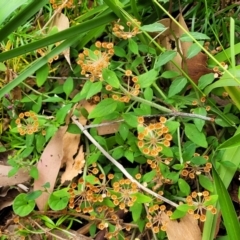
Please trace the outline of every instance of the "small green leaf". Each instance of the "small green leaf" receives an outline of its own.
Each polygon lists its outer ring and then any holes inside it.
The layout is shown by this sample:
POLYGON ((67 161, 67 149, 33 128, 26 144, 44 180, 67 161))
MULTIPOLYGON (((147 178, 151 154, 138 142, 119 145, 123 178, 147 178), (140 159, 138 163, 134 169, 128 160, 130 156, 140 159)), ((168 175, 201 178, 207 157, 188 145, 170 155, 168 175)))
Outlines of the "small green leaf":
POLYGON ((34 209, 35 205, 35 201, 33 200, 27 200, 27 194, 23 193, 21 193, 14 199, 13 204, 13 209, 14 213, 20 216, 20 217, 24 217, 31 213, 34 209))
POLYGON ((214 79, 214 74, 212 73, 208 73, 210 74, 206 74, 200 77, 198 81, 198 87, 202 90, 208 85, 212 83, 213 82, 215 78, 214 79))
POLYGON ((101 153, 99 152, 95 152, 93 153, 89 156, 88 156, 86 161, 88 165, 89 166, 94 163, 97 162, 98 158, 99 159, 101 153))
POLYGON ((106 116, 112 113, 116 110, 117 106, 117 102, 114 100, 110 98, 106 98, 99 103, 97 105, 92 111, 89 115, 88 117, 89 119, 101 117, 106 116))
POLYGON ((153 171, 148 172, 145 174, 144 175, 142 179, 144 180, 142 181, 147 183, 152 181, 152 180, 156 175, 156 170, 151 170, 153 171))
POLYGON ((188 81, 187 80, 185 77, 179 77, 175 79, 174 79, 169 89, 168 96, 169 97, 171 97, 182 91, 182 90, 186 85, 188 81))
POLYGON ((144 91, 144 98, 149 101, 151 101, 153 98, 153 92, 152 88, 148 87, 150 88, 146 88, 144 91))
POLYGON ((137 115, 136 117, 134 114, 135 113, 124 113, 123 116, 124 119, 127 124, 132 127, 137 127, 138 125, 137 115))
POLYGON ((56 120, 59 124, 63 124, 65 120, 66 116, 70 110, 72 106, 72 104, 67 104, 69 105, 66 105, 59 109, 56 114, 56 120))
POLYGON ((200 185, 204 188, 210 192, 213 192, 214 188, 213 187, 213 182, 206 176, 201 174, 199 175, 198 176, 200 185))
POLYGON ((173 71, 166 71, 162 73, 161 77, 164 78, 169 79, 174 78, 178 76, 179 76, 179 72, 173 71))
POLYGON ((47 79, 49 71, 49 67, 48 64, 45 64, 45 65, 38 69, 36 73, 36 82, 38 87, 42 86, 47 79))
POLYGON ((63 90, 67 97, 68 98, 70 94, 73 90, 74 86, 72 77, 68 77, 64 83, 63 86, 63 90))
POLYGON ((115 55, 119 57, 126 57, 126 53, 124 49, 123 48, 118 46, 114 46, 114 55, 115 55))
MULTIPOLYGON (((201 47, 195 43, 194 43, 188 48, 187 53, 187 58, 190 59, 195 56, 201 51, 201 47)), ((198 41, 199 45, 200 43, 201 45, 202 46, 204 42, 202 41, 198 41)))
POLYGON ((143 31, 150 32, 161 32, 166 30, 166 28, 163 24, 156 22, 155 23, 147 25, 143 25, 142 27, 139 28, 143 31))
POLYGON ((121 123, 119 127, 119 130, 118 130, 120 134, 124 141, 125 140, 126 140, 128 136, 129 132, 129 128, 127 124, 125 123, 121 123))
POLYGON ((67 190, 68 189, 63 189, 56 191, 51 194, 48 200, 48 203, 51 209, 56 211, 61 210, 62 210, 67 206, 70 196, 70 195, 67 190))
POLYGON ((27 200, 34 200, 38 198, 42 193, 42 191, 41 190, 38 190, 31 192, 27 194, 26 199, 27 200))
POLYGON ((135 193, 130 196, 134 196, 138 199, 136 199, 136 203, 147 203, 153 201, 153 199, 152 198, 141 193, 135 193))
POLYGON ((126 151, 125 149, 124 155, 129 161, 133 163, 134 161, 134 155, 132 151, 128 149, 126 151))
POLYGON ((112 154, 113 158, 117 160, 121 158, 124 154, 124 151, 122 147, 121 148, 119 147, 117 148, 115 148, 112 154))
POLYGON ((133 220, 135 222, 137 222, 140 218, 142 213, 143 207, 141 203, 137 203, 135 202, 133 206, 130 207, 130 210, 132 214, 133 220))
POLYGON ((102 90, 102 82, 98 81, 99 82, 93 82, 93 83, 91 82, 89 90, 86 95, 86 99, 89 99, 93 96, 98 93, 102 90))
POLYGON ((189 195, 191 190, 189 184, 183 179, 179 178, 178 181, 178 185, 180 190, 185 196, 189 195))
POLYGON ((194 157, 190 160, 192 164, 197 165, 202 165, 206 164, 207 161, 204 157, 200 156, 196 156, 194 157))
POLYGON ((0 71, 6 71, 7 69, 4 63, 0 62, 0 71))
POLYGON ((194 124, 187 123, 183 124, 185 125, 185 133, 188 139, 189 139, 196 144, 202 147, 207 148, 208 144, 206 140, 206 137, 204 133, 200 132, 199 131, 194 124))
POLYGON ((32 166, 30 172, 30 176, 36 180, 37 178, 38 180, 39 174, 38 169, 34 166, 32 166))
POLYGON ((173 59, 177 54, 177 52, 172 50, 168 51, 167 51, 160 55, 159 55, 157 59, 154 67, 156 69, 157 67, 157 69, 164 65, 173 59))
POLYGON ((134 40, 130 39, 128 40, 129 42, 128 46, 130 51, 135 54, 137 55, 138 53, 138 45, 134 40))
MULTIPOLYGON (((205 120, 204 120, 197 118, 193 118, 193 121, 195 125, 200 132, 202 131, 203 127, 205 124, 205 120)), ((203 116, 207 116, 207 112, 205 108, 201 107, 197 107, 199 108, 195 108, 193 111, 194 114, 202 115, 203 116)))
POLYGON ((103 72, 103 77, 104 81, 105 81, 113 87, 115 88, 119 88, 120 82, 119 84, 119 80, 114 71, 108 70, 110 69, 104 68, 102 74, 103 72))
POLYGON ((193 41, 192 38, 191 39, 188 35, 190 34, 194 39, 199 40, 209 40, 210 38, 205 34, 197 32, 189 32, 187 35, 186 33, 181 36, 180 39, 183 42, 191 42, 193 41))
POLYGON ((153 82, 155 82, 158 75, 158 71, 154 70, 156 69, 151 69, 151 70, 139 76, 138 82, 142 88, 146 88, 151 86, 153 82))

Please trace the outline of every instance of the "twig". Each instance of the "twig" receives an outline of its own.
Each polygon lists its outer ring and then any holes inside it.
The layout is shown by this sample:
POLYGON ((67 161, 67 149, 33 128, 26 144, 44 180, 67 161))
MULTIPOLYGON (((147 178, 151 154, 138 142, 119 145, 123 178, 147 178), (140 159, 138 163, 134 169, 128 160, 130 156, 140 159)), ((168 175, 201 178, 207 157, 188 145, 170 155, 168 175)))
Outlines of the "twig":
POLYGON ((119 163, 107 152, 99 145, 96 141, 88 132, 78 120, 77 122, 77 119, 74 115, 72 118, 73 122, 77 125, 84 135, 101 151, 101 153, 113 163, 128 179, 135 183, 136 183, 137 186, 144 191, 157 198, 175 207, 179 206, 178 205, 170 200, 158 194, 147 188, 141 184, 128 173, 123 166, 119 163))

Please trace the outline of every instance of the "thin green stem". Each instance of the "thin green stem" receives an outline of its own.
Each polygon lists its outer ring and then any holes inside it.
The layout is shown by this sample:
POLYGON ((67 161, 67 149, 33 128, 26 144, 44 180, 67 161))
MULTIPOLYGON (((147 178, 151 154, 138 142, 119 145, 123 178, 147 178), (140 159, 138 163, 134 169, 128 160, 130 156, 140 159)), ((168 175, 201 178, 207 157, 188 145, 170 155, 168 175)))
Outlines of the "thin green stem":
POLYGON ((166 96, 158 86, 155 81, 152 85, 156 90, 162 97, 165 101, 167 98, 166 96))

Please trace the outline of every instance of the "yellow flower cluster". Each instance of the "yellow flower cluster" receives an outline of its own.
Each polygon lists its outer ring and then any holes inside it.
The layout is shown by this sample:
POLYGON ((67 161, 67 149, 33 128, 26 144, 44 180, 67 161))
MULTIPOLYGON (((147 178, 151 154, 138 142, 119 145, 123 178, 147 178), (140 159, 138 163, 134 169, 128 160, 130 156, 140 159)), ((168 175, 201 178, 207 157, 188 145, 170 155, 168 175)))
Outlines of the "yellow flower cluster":
POLYGON ((15 122, 17 125, 18 133, 19 131, 20 135, 24 135, 28 134, 30 135, 38 131, 39 129, 38 117, 37 116, 34 112, 23 112, 25 113, 20 113, 18 117, 15 121, 15 122))
POLYGON ((51 6, 52 4, 53 9, 60 9, 67 8, 71 8, 73 4, 73 0, 50 0, 51 6))
MULTIPOLYGON (((146 155, 149 155, 154 157, 159 155, 158 154, 162 151, 163 147, 163 146, 168 147, 170 147, 170 142, 172 139, 172 135, 168 133, 168 129, 165 125, 166 121, 167 121, 165 117, 160 117, 159 122, 155 123, 151 123, 148 125, 144 127, 142 131, 138 133, 138 146, 142 152, 146 155)), ((144 119, 142 117, 138 117, 138 122, 143 126, 144 119)))
POLYGON ((129 39, 136 36, 136 35, 140 33, 139 27, 137 26, 141 25, 141 22, 137 21, 139 20, 134 19, 133 22, 127 22, 127 26, 126 28, 123 25, 119 24, 119 21, 115 23, 112 30, 113 30, 113 34, 117 36, 119 38, 125 39, 129 39), (126 29, 127 27, 128 29, 126 29))
POLYGON ((114 54, 113 43, 104 42, 96 41, 95 45, 97 49, 93 51, 89 49, 84 49, 84 51, 78 55, 79 59, 77 62, 80 66, 82 70, 81 69, 81 74, 85 76, 91 80, 93 82, 97 80, 103 80, 102 75, 102 71, 103 69, 108 67, 111 58, 114 54))
POLYGON ((202 222, 205 222, 206 220, 206 211, 210 211, 212 214, 216 214, 217 213, 217 209, 212 205, 207 205, 207 200, 208 202, 211 198, 211 196, 209 196, 209 191, 197 192, 193 191, 191 195, 186 198, 186 202, 188 205, 192 207, 192 208, 188 210, 188 213, 194 215, 195 220, 196 219, 198 219, 202 222))

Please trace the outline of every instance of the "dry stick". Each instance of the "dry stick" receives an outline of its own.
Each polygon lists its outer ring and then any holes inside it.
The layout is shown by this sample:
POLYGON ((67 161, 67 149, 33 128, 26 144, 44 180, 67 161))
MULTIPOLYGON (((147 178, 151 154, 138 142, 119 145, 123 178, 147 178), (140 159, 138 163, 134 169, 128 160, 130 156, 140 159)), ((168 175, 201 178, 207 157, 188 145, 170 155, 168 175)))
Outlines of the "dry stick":
POLYGON ((153 196, 175 207, 179 206, 178 205, 170 200, 158 194, 147 188, 141 184, 128 173, 123 166, 119 163, 107 152, 99 145, 96 141, 88 132, 78 120, 77 122, 77 119, 74 115, 72 118, 73 121, 87 138, 100 150, 102 154, 112 162, 128 179, 135 183, 141 189, 153 196))

